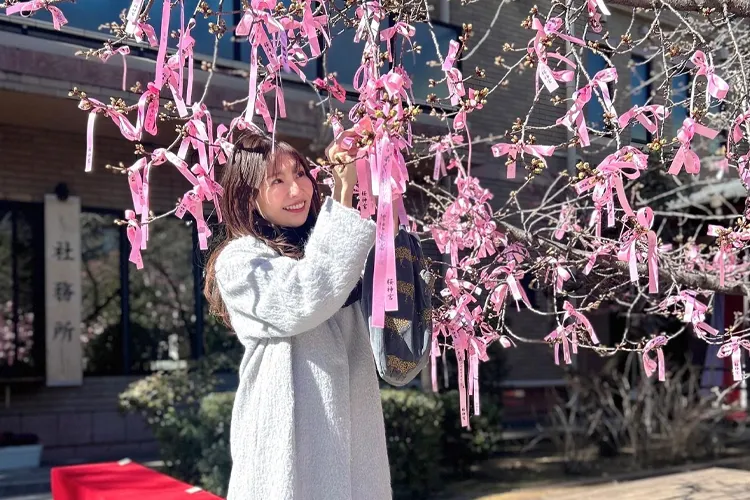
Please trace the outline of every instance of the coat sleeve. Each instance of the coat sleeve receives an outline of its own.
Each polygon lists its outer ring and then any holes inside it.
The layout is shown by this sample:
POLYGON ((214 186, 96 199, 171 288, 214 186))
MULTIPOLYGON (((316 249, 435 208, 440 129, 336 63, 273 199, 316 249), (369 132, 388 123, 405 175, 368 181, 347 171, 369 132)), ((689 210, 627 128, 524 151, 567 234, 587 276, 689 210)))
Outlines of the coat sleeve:
POLYGON ((217 281, 220 293, 226 305, 233 328, 242 342, 255 338, 284 337, 296 335, 315 328, 327 320, 341 308, 359 279, 367 255, 374 242, 375 226, 372 221, 361 218, 357 210, 346 208, 328 197, 324 203, 305 249, 305 256, 299 260, 281 256, 255 238, 247 237, 231 242, 217 258, 217 281))

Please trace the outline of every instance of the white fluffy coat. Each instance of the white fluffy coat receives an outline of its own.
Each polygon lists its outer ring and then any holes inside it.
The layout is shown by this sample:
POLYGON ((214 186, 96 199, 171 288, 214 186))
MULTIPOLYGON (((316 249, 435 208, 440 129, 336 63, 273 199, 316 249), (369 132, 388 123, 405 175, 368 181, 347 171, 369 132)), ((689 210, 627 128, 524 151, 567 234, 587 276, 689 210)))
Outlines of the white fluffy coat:
POLYGON ((390 478, 379 387, 367 327, 358 303, 341 309, 360 276, 368 253, 374 242, 375 225, 361 218, 357 212, 327 198, 305 249, 305 257, 299 260, 281 256, 259 240, 249 236, 232 240, 220 254, 216 263, 217 282, 234 329, 245 348, 231 422, 230 440, 233 463, 227 500, 382 500, 391 498, 390 478))

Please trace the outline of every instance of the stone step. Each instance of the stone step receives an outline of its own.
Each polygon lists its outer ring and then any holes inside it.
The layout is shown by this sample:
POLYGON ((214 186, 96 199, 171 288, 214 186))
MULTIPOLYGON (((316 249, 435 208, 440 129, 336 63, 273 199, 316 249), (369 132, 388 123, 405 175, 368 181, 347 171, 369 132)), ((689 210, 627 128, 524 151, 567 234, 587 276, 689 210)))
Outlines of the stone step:
POLYGON ((13 498, 23 495, 44 494, 50 492, 50 467, 40 467, 38 468, 0 471, 0 499, 13 498))

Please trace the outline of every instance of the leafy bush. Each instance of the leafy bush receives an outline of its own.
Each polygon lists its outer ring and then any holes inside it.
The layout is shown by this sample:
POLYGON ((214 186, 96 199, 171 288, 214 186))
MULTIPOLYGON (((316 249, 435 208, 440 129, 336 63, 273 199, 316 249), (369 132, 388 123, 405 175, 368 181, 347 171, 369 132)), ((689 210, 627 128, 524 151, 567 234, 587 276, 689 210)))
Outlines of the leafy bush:
POLYGON ((226 392, 224 393, 214 393, 207 396, 201 402, 198 418, 199 424, 198 440, 202 446, 200 458, 197 464, 197 468, 200 474, 200 483, 203 488, 222 496, 226 496, 231 468, 231 457, 229 445, 229 436, 231 416, 234 398, 234 392, 226 392))
MULTIPOLYGON (((225 495, 231 469, 229 431, 234 393, 214 393, 217 383, 213 374, 216 364, 216 360, 199 363, 194 370, 154 374, 131 384, 120 397, 121 410, 144 414, 158 441, 166 473, 219 495, 225 495)), ((473 463, 487 456, 495 450, 499 428, 499 409, 487 398, 483 398, 483 416, 472 418, 472 431, 463 430, 460 425, 457 392, 453 391, 438 396, 415 390, 383 389, 381 393, 394 498, 423 499, 440 487, 442 474, 465 473, 473 463)))
POLYGON ((481 404, 481 416, 471 416, 471 429, 462 428, 460 418, 459 391, 449 391, 440 395, 443 405, 445 414, 442 423, 443 434, 441 446, 443 453, 442 467, 446 474, 464 476, 468 474, 472 465, 486 459, 499 450, 501 439, 501 408, 491 397, 482 397, 481 404))
POLYGON ((416 390, 402 390, 386 389, 381 391, 392 483, 395 498, 426 498, 429 493, 440 487, 440 470, 442 431, 442 423, 444 416, 443 404, 439 399, 416 390))

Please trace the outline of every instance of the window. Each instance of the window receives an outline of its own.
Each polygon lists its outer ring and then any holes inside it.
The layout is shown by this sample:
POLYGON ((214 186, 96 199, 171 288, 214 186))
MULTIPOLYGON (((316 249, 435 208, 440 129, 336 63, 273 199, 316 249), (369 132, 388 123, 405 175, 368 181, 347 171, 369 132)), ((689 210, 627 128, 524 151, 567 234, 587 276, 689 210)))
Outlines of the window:
MULTIPOLYGON (((633 67, 631 69, 631 105, 643 106, 647 105, 650 96, 651 86, 649 82, 651 65, 643 56, 633 55, 632 58, 633 67)), ((631 140, 635 142, 646 143, 650 141, 650 134, 640 123, 635 122, 631 124, 631 140)))
POLYGON ((131 354, 131 371, 137 373, 181 367, 191 356, 191 343, 196 327, 192 239, 192 227, 178 218, 165 218, 154 224, 149 236, 148 249, 142 253, 144 268, 138 271, 132 264, 128 264, 129 288, 129 350, 131 354))
MULTIPOLYGON (((404 38, 399 36, 394 46, 395 58, 396 63, 401 62, 404 68, 412 79, 414 97, 418 100, 425 100, 429 94, 436 91, 428 86, 429 79, 440 80, 445 76, 442 70, 429 26, 423 23, 415 25, 415 36, 411 38, 413 46, 419 51, 412 51, 411 46, 404 38)), ((448 53, 450 41, 458 39, 459 33, 453 26, 433 22, 434 33, 441 54, 444 58, 448 53)))
POLYGON ((40 206, 31 204, 0 202, 0 378, 44 378, 44 286, 43 213, 40 206))
POLYGON ((690 77, 688 73, 683 73, 672 78, 671 87, 672 85, 672 92, 671 99, 673 103, 671 111, 672 135, 676 136, 684 120, 689 116, 690 94, 690 77))
MULTIPOLYGON (((606 132, 604 121, 604 108, 597 93, 594 92, 591 99, 585 106, 585 117, 588 127, 599 132, 606 132)), ((609 67, 606 59, 601 55, 588 51, 585 55, 585 70, 591 79, 596 73, 609 67)), ((612 85, 609 83, 610 91, 610 95, 612 95, 612 85)))
POLYGON ((81 338, 83 351, 84 373, 88 375, 110 375, 123 373, 123 330, 121 269, 122 265, 121 241, 123 230, 112 223, 116 215, 82 211, 81 216, 81 257, 82 327, 81 338))

